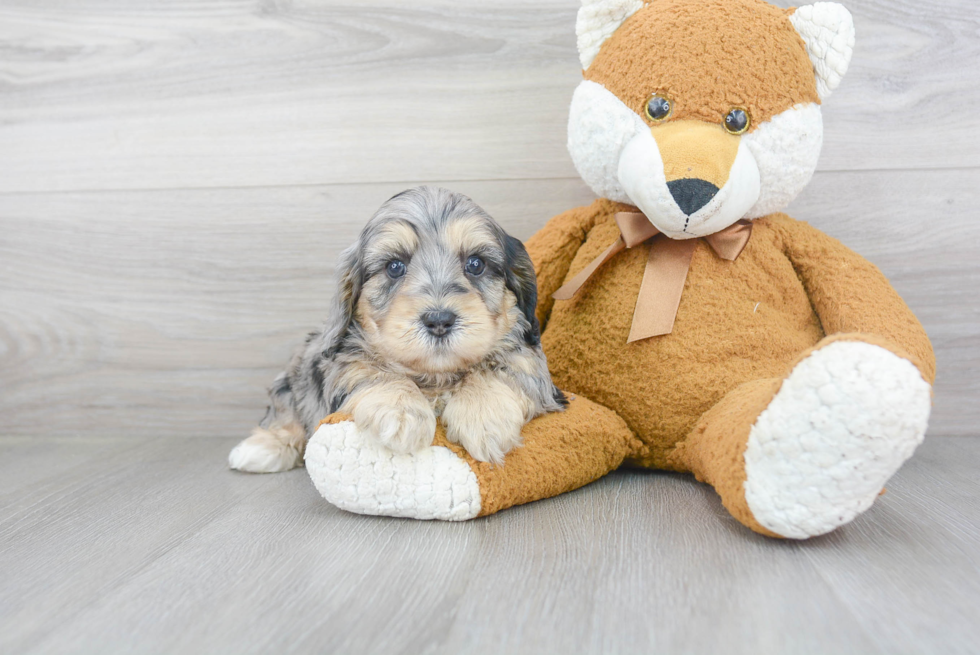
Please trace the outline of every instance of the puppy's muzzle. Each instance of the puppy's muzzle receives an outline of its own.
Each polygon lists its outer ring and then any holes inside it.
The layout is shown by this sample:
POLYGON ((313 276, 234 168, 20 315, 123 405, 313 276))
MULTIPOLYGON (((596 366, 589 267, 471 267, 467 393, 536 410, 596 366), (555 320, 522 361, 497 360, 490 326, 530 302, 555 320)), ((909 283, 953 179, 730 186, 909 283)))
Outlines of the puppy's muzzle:
POLYGON ((443 310, 441 311, 429 311, 422 314, 420 318, 427 331, 434 336, 438 337, 442 337, 448 334, 453 328, 457 319, 457 315, 451 311, 443 310))

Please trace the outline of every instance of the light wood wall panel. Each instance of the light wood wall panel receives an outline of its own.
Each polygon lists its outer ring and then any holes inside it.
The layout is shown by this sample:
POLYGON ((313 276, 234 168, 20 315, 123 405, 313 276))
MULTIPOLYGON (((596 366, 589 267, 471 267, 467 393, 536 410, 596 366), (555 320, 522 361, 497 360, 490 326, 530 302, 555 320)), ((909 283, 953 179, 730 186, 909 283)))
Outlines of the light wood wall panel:
MULTIPOLYGON (((260 416, 265 402, 263 391, 305 333, 323 319, 339 250, 351 242, 366 218, 403 184, 385 184, 243 189, 5 195, 0 217, 0 257, 4 278, 0 291, 0 386, 0 411, 7 434, 65 433, 87 435, 132 433, 212 436, 242 433, 260 416)), ((940 358, 933 434, 975 434, 980 412, 974 400, 980 392, 975 372, 980 369, 980 317, 975 290, 980 282, 980 264, 975 256, 980 230, 974 211, 980 200, 973 172, 820 173, 791 211, 840 239, 881 267, 930 330, 940 358), (921 217, 942 207, 945 230, 923 232, 921 217)), ((490 210, 513 234, 525 239, 554 213, 590 201, 593 195, 578 179, 537 181, 452 183, 490 210)))
MULTIPOLYGON (((0 154, 0 192, 96 189, 131 189, 380 182, 395 180, 462 180, 559 178, 575 176, 564 146, 568 101, 580 78, 574 44, 575 0, 536 2, 270 2, 231 0, 132 3, 119 0, 3 0, 0 4, 0 154)), ((980 165, 980 39, 980 13, 972 1, 851 0, 859 36, 852 69, 826 107, 827 143, 821 170, 931 169, 980 165)))
MULTIPOLYGON (((384 200, 405 187, 400 183, 369 185, 174 191, 94 192, 4 196, 0 211, 0 345, 0 409, 6 434, 35 434, 53 430, 75 434, 145 433, 214 435, 240 432, 262 415, 264 388, 306 331, 319 324, 332 294, 332 275, 339 250, 353 241, 362 224, 384 200)), ((453 187, 470 194, 517 236, 526 237, 551 214, 591 200, 591 194, 579 180, 456 183, 453 187)))

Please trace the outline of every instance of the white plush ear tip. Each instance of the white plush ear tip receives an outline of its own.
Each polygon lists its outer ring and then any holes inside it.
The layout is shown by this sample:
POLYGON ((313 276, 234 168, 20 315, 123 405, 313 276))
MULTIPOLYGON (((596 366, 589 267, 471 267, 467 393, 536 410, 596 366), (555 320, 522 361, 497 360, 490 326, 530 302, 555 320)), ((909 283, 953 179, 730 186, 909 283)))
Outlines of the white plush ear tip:
POLYGON ((851 14, 844 6, 833 2, 818 2, 811 5, 800 7, 790 16, 790 20, 806 44, 807 52, 815 70, 818 94, 821 100, 826 99, 839 85, 849 66, 855 41, 855 29, 851 14))
POLYGON ((578 48, 583 69, 588 69, 602 45, 623 22, 643 6, 643 0, 583 0, 577 16, 576 29, 578 48))

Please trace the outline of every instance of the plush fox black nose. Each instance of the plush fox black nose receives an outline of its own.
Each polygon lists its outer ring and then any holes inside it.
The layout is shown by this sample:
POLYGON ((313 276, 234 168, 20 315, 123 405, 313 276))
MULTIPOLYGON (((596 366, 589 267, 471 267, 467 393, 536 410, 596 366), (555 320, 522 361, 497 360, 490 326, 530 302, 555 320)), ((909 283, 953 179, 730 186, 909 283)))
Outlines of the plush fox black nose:
POLYGON ((457 315, 450 311, 430 311, 422 314, 421 319, 428 332, 436 336, 443 336, 451 330, 456 321, 457 315))
POLYGON ((683 213, 689 216, 695 213, 707 204, 718 193, 719 188, 713 184, 702 179, 691 178, 672 181, 667 183, 668 188, 675 201, 683 213))

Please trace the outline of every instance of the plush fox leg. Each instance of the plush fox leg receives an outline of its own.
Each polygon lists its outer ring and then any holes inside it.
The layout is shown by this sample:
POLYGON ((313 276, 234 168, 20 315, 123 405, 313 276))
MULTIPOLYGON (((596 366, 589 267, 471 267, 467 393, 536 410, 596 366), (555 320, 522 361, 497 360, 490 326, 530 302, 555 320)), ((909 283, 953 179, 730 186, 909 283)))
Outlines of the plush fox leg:
POLYGON ((733 516, 750 528, 765 535, 800 539, 830 532, 869 508, 887 481, 923 440, 931 404, 930 386, 912 363, 872 337, 852 336, 826 338, 796 364, 785 379, 753 381, 736 388, 705 414, 687 439, 678 445, 671 462, 677 469, 693 471, 698 479, 712 484, 733 516))
POLYGON ((448 442, 440 424, 433 446, 411 455, 395 454, 365 438, 346 415, 333 415, 324 421, 306 448, 306 467, 319 492, 332 504, 352 512, 423 519, 462 520, 488 515, 511 506, 557 495, 584 485, 617 468, 636 445, 631 431, 614 412, 580 397, 575 397, 564 412, 548 414, 532 421, 522 430, 523 445, 507 453, 503 467, 473 460, 459 445, 448 442))

